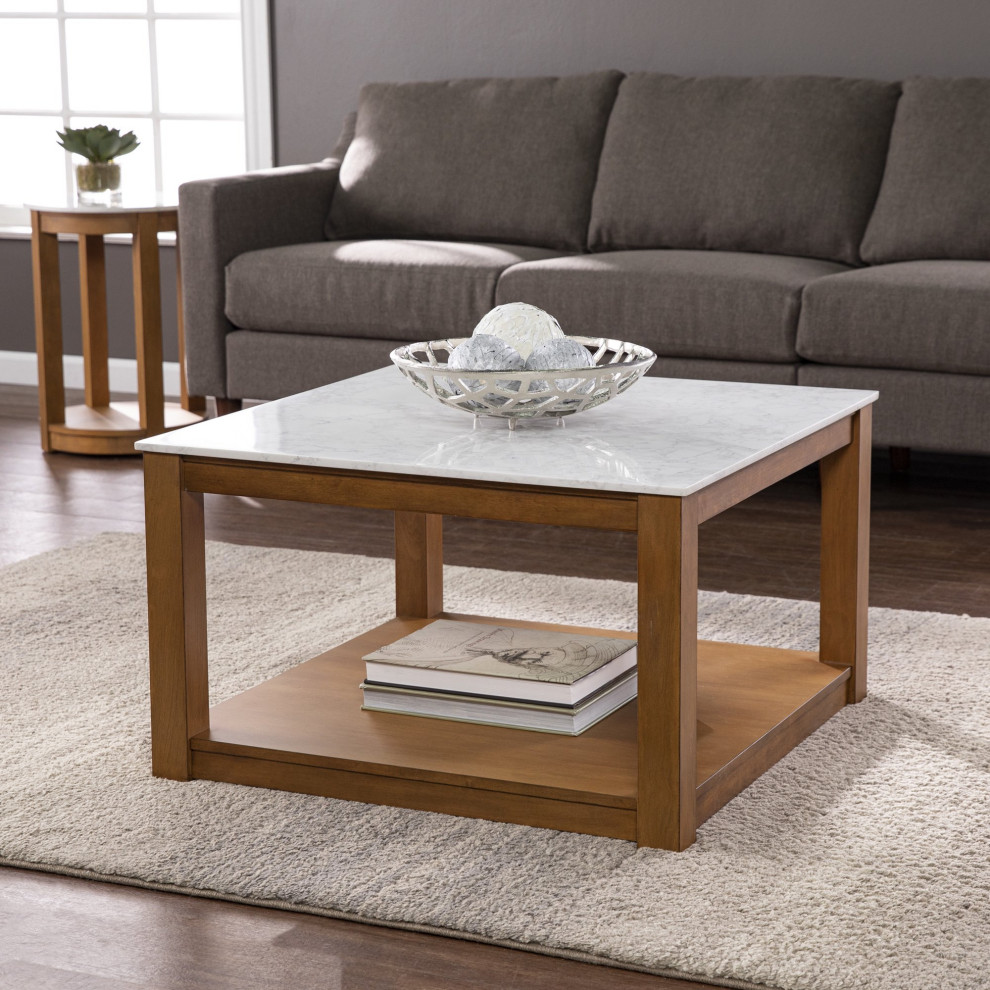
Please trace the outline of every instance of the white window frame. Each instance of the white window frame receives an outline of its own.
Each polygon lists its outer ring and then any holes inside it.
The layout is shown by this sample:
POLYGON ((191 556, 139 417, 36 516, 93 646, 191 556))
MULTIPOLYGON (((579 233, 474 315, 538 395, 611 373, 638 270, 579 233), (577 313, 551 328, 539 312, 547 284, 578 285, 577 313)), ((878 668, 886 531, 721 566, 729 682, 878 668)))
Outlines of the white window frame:
MULTIPOLYGON (((244 85, 245 168, 252 170, 271 167, 274 159, 269 13, 267 0, 240 0, 241 14, 203 13, 163 13, 154 11, 152 0, 147 0, 145 13, 87 13, 65 12, 63 0, 57 0, 56 11, 37 13, 0 13, 0 30, 5 19, 57 20, 59 27, 60 68, 62 83, 61 127, 70 126, 71 118, 81 115, 150 120, 154 131, 156 189, 162 187, 161 121, 166 120, 241 120, 241 116, 225 114, 162 113, 159 107, 155 36, 157 22, 167 20, 241 20, 244 85), (150 36, 152 105, 150 113, 128 112, 88 107, 75 109, 69 106, 66 34, 66 18, 100 20, 133 20, 146 22, 150 36)), ((22 204, 0 202, 0 236, 24 237, 28 232, 29 215, 22 204)), ((63 195, 69 203, 74 193, 74 175, 72 157, 65 152, 65 188, 51 191, 53 202, 59 202, 63 195)), ((56 112, 27 109, 0 112, 4 116, 56 116, 56 112)), ((52 154, 59 150, 53 134, 52 154)))

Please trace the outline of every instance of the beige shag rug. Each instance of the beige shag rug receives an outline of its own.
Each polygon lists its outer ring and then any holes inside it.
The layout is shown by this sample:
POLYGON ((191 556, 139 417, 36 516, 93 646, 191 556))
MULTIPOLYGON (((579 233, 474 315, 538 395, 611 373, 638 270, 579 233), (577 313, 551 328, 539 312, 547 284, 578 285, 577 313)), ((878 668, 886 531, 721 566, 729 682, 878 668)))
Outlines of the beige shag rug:
MULTIPOLYGON (((866 702, 844 710, 701 828, 697 844, 682 854, 638 849, 628 842, 207 782, 179 783, 154 779, 149 771, 143 541, 119 533, 39 556, 0 570, 0 862, 436 932, 725 985, 820 990, 977 990, 990 982, 990 619, 873 609, 870 630, 871 694, 866 702)), ((212 544, 208 545, 212 691, 217 700, 233 694, 386 618, 392 610, 392 563, 368 558, 212 544)), ((632 584, 449 568, 447 605, 458 610, 631 628, 636 606, 632 584)), ((815 649, 818 607, 811 603, 703 593, 699 619, 703 637, 815 649)))

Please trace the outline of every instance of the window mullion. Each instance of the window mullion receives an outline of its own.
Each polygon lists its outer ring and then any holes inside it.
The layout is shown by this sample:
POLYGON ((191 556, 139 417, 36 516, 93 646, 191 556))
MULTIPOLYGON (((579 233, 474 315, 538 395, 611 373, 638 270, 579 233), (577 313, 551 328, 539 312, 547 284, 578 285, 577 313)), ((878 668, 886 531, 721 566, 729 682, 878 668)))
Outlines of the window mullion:
MULTIPOLYGON (((240 14, 219 14, 197 11, 158 14, 154 0, 142 0, 143 13, 120 13, 66 10, 70 0, 56 0, 54 9, 27 18, 56 24, 58 50, 57 62, 49 53, 47 106, 34 110, 23 105, 0 113, 11 133, 29 133, 33 144, 47 145, 50 124, 52 148, 56 147, 54 129, 74 126, 74 122, 112 118, 123 131, 129 118, 149 127, 153 147, 142 158, 140 173, 145 191, 152 179, 157 190, 162 193, 166 179, 179 182, 198 173, 190 147, 214 120, 226 135, 238 121, 243 125, 244 145, 237 150, 231 141, 225 146, 231 154, 214 155, 201 170, 222 168, 232 172, 271 166, 273 155, 272 98, 269 41, 269 0, 242 0, 240 14), (242 112, 200 112, 200 103, 186 94, 170 113, 162 113, 162 89, 171 77, 161 75, 171 68, 172 49, 160 51, 159 40, 172 46, 174 27, 160 28, 184 20, 199 22, 239 21, 243 75, 242 112), (77 66, 74 45, 91 43, 82 38, 82 22, 87 22, 86 37, 100 35, 93 21, 145 21, 149 48, 150 110, 113 110, 113 91, 100 98, 101 88, 92 86, 82 55, 77 66), (167 156, 163 150, 163 133, 178 146, 167 156), (19 118, 46 117, 44 121, 15 121, 19 118), (58 89, 51 73, 59 71, 58 89)), ((62 158, 47 162, 44 176, 25 175, 6 191, 15 198, 23 185, 22 201, 59 200, 59 181, 68 203, 75 199, 75 157, 63 153, 62 158)), ((0 217, 0 231, 25 216, 25 210, 4 205, 0 217)), ((145 31, 132 26, 131 45, 145 31)), ((0 34, 7 19, 16 15, 0 12, 0 34)), ((218 107, 230 107, 229 101, 215 102, 218 107)), ((205 28, 201 36, 220 28, 205 28)))
POLYGON ((246 165, 249 170, 271 167, 274 163, 274 144, 271 82, 269 12, 266 0, 243 0, 241 17, 243 69, 244 73, 244 108, 246 165))
POLYGON ((150 53, 151 91, 152 104, 151 121, 153 133, 155 188, 160 191, 164 189, 162 155, 161 127, 159 93, 158 53, 157 38, 157 20, 155 12, 151 9, 152 1, 148 0, 148 22, 150 53))
MULTIPOLYGON (((70 112, 66 26, 66 20, 64 6, 64 0, 57 0, 57 10, 61 83, 61 111, 63 131, 70 125, 70 112)), ((74 193, 74 181, 71 155, 65 152, 64 156, 65 168, 65 195, 67 204, 72 202, 74 193)))

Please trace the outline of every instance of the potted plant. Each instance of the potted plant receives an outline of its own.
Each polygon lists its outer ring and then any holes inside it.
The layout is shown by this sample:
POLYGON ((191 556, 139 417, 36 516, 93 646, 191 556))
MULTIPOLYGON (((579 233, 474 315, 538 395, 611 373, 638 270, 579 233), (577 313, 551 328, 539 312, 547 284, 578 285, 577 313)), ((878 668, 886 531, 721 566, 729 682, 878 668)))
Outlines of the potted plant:
POLYGON ((87 161, 76 166, 76 174, 78 195, 81 203, 112 202, 119 197, 121 170, 115 159, 136 149, 140 145, 133 131, 123 134, 116 128, 110 128, 103 124, 85 128, 66 128, 64 132, 56 132, 59 138, 59 144, 66 150, 84 157, 87 161))

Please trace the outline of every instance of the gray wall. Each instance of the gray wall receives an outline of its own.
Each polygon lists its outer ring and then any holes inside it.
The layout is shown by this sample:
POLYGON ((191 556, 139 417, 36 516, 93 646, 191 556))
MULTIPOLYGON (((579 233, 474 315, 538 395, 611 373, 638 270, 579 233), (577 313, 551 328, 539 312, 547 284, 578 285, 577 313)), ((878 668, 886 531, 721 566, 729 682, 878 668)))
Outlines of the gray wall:
MULTIPOLYGON (((318 160, 332 149, 343 116, 354 107, 361 83, 374 80, 416 80, 471 76, 563 74, 606 68, 698 74, 817 73, 895 79, 914 74, 990 75, 990 0, 271 0, 275 71, 278 161, 286 164, 318 160)), ((24 241, 0 241, 0 349, 33 350, 29 245, 24 241)), ((133 356, 132 332, 128 320, 131 293, 126 247, 110 247, 108 260, 111 307, 111 355, 133 356)), ((67 334, 66 353, 79 353, 75 263, 72 249, 63 253, 67 334)), ((174 314, 166 313, 166 358, 174 360, 174 314)), ((172 273, 163 274, 163 295, 168 305, 175 287, 172 273)), ((172 251, 165 251, 166 268, 172 264, 172 251)))
MULTIPOLYGON (((0 239, 0 350, 35 351, 31 254, 29 240, 0 239)), ((106 260, 109 352, 111 357, 134 358, 133 301, 131 273, 131 249, 128 244, 111 244, 105 246, 106 260)), ((65 354, 82 354, 77 243, 64 242, 59 245, 60 278, 63 321, 63 350, 65 354)), ((162 296, 163 352, 165 361, 177 361, 175 252, 172 246, 162 246, 159 251, 162 296)))
POLYGON ((990 67, 990 0, 272 0, 274 16, 279 160, 285 164, 317 160, 330 152, 343 114, 355 107, 358 88, 365 81, 403 81, 491 75, 555 75, 609 68, 695 74, 813 73, 895 79, 911 75, 989 75, 990 67))

